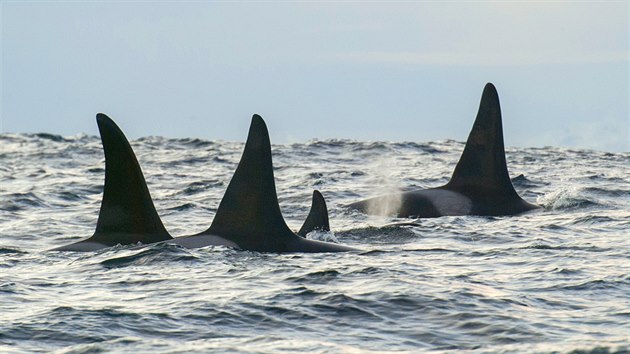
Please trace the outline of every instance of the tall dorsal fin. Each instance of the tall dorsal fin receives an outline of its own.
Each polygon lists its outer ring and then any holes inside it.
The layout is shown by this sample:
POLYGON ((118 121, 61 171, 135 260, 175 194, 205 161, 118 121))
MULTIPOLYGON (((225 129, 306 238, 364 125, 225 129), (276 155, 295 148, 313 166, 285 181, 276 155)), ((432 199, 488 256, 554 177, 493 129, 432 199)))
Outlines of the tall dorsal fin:
POLYGON ((283 252, 287 243, 296 236, 287 226, 282 216, 277 197, 273 171, 271 149, 268 131, 264 121, 259 115, 254 115, 252 119, 247 140, 240 162, 221 201, 215 217, 209 229, 202 233, 217 235, 233 241, 243 249, 261 251, 283 252))
POLYGON ((90 240, 111 246, 118 244, 133 244, 139 242, 146 244, 172 239, 163 225, 153 203, 147 186, 137 159, 128 141, 118 126, 106 114, 98 113, 97 120, 105 155, 105 183, 101 206, 95 233, 90 240))
POLYGON ((314 190, 313 192, 311 209, 304 223, 300 229, 297 234, 300 236, 305 237, 309 233, 315 230, 322 231, 330 231, 328 212, 325 200, 321 193, 317 190, 314 190))
POLYGON ((503 138, 501 110, 497 91, 493 84, 487 83, 483 92, 477 116, 469 136, 463 153, 446 188, 464 193, 499 193, 505 196, 518 196, 511 183, 507 168, 503 138))

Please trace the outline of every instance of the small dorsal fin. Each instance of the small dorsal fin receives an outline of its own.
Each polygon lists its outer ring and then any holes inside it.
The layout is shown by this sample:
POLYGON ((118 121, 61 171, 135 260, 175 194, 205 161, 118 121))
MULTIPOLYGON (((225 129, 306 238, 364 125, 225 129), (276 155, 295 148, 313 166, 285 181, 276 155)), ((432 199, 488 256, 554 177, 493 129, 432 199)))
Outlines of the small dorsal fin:
POLYGON ((487 83, 483 92, 477 116, 469 136, 464 150, 449 182, 444 188, 468 194, 473 193, 499 193, 507 197, 514 196, 518 197, 510 181, 506 162, 503 137, 501 112, 498 94, 493 84, 487 83))
POLYGON ((321 193, 317 190, 314 190, 313 192, 311 209, 304 223, 300 229, 297 233, 300 236, 305 237, 309 233, 315 230, 322 231, 330 231, 328 212, 325 200, 321 193))
POLYGON ((105 155, 105 182, 100 211, 95 233, 89 241, 95 241, 110 246, 118 244, 132 244, 140 242, 146 244, 172 239, 163 225, 155 208, 140 167, 135 155, 128 141, 118 126, 106 114, 98 113, 97 120, 105 155))
POLYGON ((259 115, 253 115, 246 144, 238 166, 221 201, 215 217, 209 229, 202 233, 217 235, 234 242, 243 249, 265 252, 265 251, 280 252, 285 252, 286 244, 296 236, 287 226, 282 216, 277 197, 273 171, 270 141, 268 131, 264 121, 259 115))

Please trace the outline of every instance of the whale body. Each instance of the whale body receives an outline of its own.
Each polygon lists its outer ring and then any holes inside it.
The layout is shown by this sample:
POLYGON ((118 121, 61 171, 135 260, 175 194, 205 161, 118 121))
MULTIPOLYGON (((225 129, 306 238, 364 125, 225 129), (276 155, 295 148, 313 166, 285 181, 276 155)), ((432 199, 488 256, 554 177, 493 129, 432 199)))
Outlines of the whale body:
POLYGON ((105 156, 105 180, 102 200, 95 232, 91 237, 85 240, 53 249, 55 251, 92 251, 117 245, 144 244, 155 243, 172 239, 162 223, 151 198, 146 182, 136 157, 126 137, 117 125, 106 114, 99 113, 96 117, 105 156))
MULTIPOLYGON (((269 136, 265 123, 260 116, 254 115, 246 145, 241 160, 220 204, 215 217, 209 229, 198 234, 174 238, 166 230, 155 208, 139 164, 127 139, 111 118, 99 112, 97 120, 106 159, 104 192, 95 233, 88 239, 53 249, 53 251, 92 251, 117 245, 149 244, 159 242, 174 243, 190 249, 214 245, 261 252, 329 252, 350 251, 356 249, 342 245, 305 239, 293 233, 286 224, 281 214, 276 194, 269 136)), ((307 218, 303 231, 316 226, 307 218)))
POLYGON ((351 251, 356 249, 338 244, 305 239, 291 231, 284 220, 279 206, 276 192, 269 135, 264 120, 258 115, 253 115, 246 144, 239 164, 221 201, 211 226, 205 231, 195 235, 180 237, 167 241, 187 247, 199 247, 218 244, 253 251, 282 253, 285 252, 330 252, 351 251))
POLYGON ((508 173, 504 147, 501 112, 498 94, 493 84, 489 83, 484 88, 477 116, 468 138, 464 150, 449 182, 445 185, 435 188, 397 193, 374 197, 347 205, 347 207, 369 214, 401 217, 430 218, 443 216, 470 215, 490 216, 513 215, 540 208, 523 200, 514 189, 508 173))

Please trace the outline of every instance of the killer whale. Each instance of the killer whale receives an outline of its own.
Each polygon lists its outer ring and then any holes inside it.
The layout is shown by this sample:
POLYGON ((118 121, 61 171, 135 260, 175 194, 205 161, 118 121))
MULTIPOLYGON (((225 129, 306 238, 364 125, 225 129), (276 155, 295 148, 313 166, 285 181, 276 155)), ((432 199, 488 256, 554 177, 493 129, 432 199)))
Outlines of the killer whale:
POLYGON ((464 150, 449 182, 441 187, 422 190, 417 190, 375 197, 347 205, 348 208, 371 214, 403 217, 428 218, 452 215, 470 215, 491 216, 512 215, 540 208, 523 200, 514 189, 508 173, 504 147, 501 112, 498 94, 493 83, 487 83, 483 91, 477 116, 467 140, 464 150))
MULTIPOLYGON (((282 238, 275 246, 280 245, 280 248, 257 246, 255 250, 247 247, 257 242, 247 242, 251 235, 257 235, 259 230, 263 235, 267 229, 256 230, 260 223, 259 207, 273 207, 273 205, 256 205, 248 210, 250 219, 235 220, 235 224, 244 221, 252 232, 250 236, 221 231, 216 234, 208 230, 196 235, 173 238, 166 230, 157 213, 138 162, 132 149, 124 134, 112 119, 99 112, 97 119, 106 161, 104 191, 96 229, 92 237, 72 244, 52 249, 52 251, 92 251, 117 245, 148 244, 165 241, 175 243, 188 248, 204 247, 210 245, 221 245, 234 248, 274 252, 330 252, 355 250, 346 246, 310 240, 297 240, 284 233, 265 235, 270 239, 282 238), (251 220, 258 221, 255 225, 246 223, 251 220)), ((260 131, 260 123, 257 132, 262 134, 262 157, 255 148, 249 148, 251 158, 266 157, 264 149, 268 150, 268 164, 267 174, 271 173, 271 181, 272 193, 259 193, 266 201, 275 202, 275 207, 279 213, 272 168, 269 137, 264 122, 258 115, 254 117, 258 117, 264 131, 260 131)), ((251 181, 233 178, 235 185, 233 195, 246 190, 251 181)), ((259 181, 265 187, 269 187, 269 180, 261 181, 253 179, 254 188, 259 181)), ((281 232, 280 221, 276 219, 270 219, 270 223, 276 225, 281 232)), ((252 172, 252 168, 246 166, 240 170, 252 172)), ((226 204, 234 204, 232 200, 227 200, 226 204)), ((281 222, 285 223, 280 213, 281 222)), ((256 169, 262 166, 253 166, 256 169)))
POLYGON ((298 236, 305 237, 309 233, 313 231, 322 231, 326 232, 330 231, 330 227, 327 206, 324 197, 318 190, 314 190, 312 196, 312 202, 310 211, 303 225, 297 233, 298 236))
MULTIPOLYGON (((96 117, 105 156, 105 183, 96 230, 90 238, 67 245, 52 249, 52 251, 92 251, 117 245, 148 244, 170 240, 183 246, 192 247, 202 247, 206 245, 221 245, 237 248, 243 248, 228 237, 224 238, 217 235, 208 234, 192 237, 182 237, 175 240, 166 230, 156 210, 137 159, 125 135, 115 122, 105 114, 99 113, 96 117)), ((328 217, 325 203, 319 191, 314 191, 313 202, 309 216, 300 230, 322 229, 317 218, 312 215, 321 215, 321 205, 322 201, 327 223, 328 217)), ((304 246, 311 252, 317 252, 317 249, 335 249, 342 250, 345 246, 333 247, 326 243, 311 242, 297 242, 287 249, 299 249, 304 246)))
POLYGON ((279 253, 300 252, 306 253, 356 251, 357 249, 337 244, 306 239, 297 235, 286 225, 279 206, 275 185, 270 140, 265 121, 256 113, 252 118, 246 143, 238 166, 229 184, 210 227, 199 234, 175 238, 166 242, 192 248, 214 245, 221 245, 251 251, 279 253))
POLYGON ((151 198, 146 182, 136 157, 127 139, 121 130, 112 119, 99 112, 96 117, 105 156, 105 178, 104 189, 96 228, 94 233, 90 238, 71 244, 52 249, 54 251, 92 251, 117 245, 144 244, 154 243, 172 239, 162 223, 151 198))

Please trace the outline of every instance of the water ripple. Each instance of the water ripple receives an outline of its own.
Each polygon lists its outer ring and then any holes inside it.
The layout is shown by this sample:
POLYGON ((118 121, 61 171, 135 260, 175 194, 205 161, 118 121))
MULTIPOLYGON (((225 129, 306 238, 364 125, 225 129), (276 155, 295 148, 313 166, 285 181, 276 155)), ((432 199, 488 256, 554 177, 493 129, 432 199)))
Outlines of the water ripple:
MULTIPOLYGON (((526 352, 629 353, 629 310, 630 155, 556 148, 508 148, 507 157, 515 189, 529 202, 541 204, 545 210, 512 217, 448 217, 413 220, 367 216, 345 209, 347 204, 365 197, 401 190, 436 187, 447 182, 463 148, 462 142, 368 142, 334 139, 272 146, 280 207, 289 227, 297 231, 308 214, 313 189, 320 189, 328 203, 332 232, 312 234, 310 238, 334 240, 362 249, 352 254, 262 254, 217 247, 189 250, 173 245, 121 246, 86 254, 44 251, 91 234, 98 216, 104 177, 104 159, 99 137, 83 135, 65 137, 49 134, 0 134, 0 352, 290 352, 526 352)), ((241 155, 243 143, 152 137, 131 141, 165 226, 177 234, 190 234, 207 228, 241 155)))

